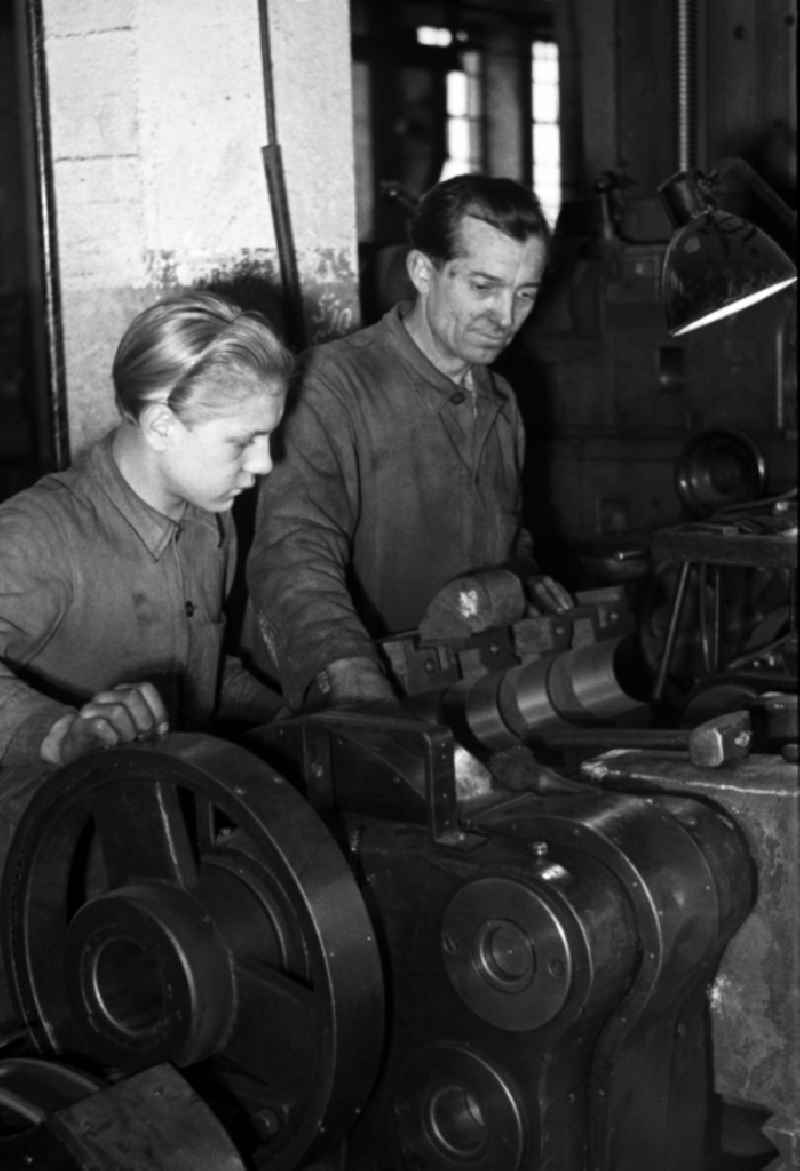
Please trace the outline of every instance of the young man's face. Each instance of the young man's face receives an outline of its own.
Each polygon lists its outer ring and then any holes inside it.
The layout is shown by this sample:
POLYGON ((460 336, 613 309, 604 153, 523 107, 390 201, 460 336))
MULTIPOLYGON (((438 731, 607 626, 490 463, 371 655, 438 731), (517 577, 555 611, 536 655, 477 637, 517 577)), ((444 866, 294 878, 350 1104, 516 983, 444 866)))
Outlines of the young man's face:
POLYGON ((466 215, 461 223, 459 255, 437 269, 427 256, 417 252, 411 262, 410 272, 421 301, 430 341, 441 358, 440 367, 491 363, 509 343, 531 312, 546 262, 547 244, 541 237, 530 237, 524 242, 513 239, 483 221, 466 215))
POLYGON ((164 488, 174 502, 185 501, 212 512, 224 512, 231 508, 236 496, 254 485, 257 476, 268 474, 272 468, 270 440, 282 417, 285 396, 281 388, 267 387, 253 379, 252 392, 225 411, 185 423, 177 419, 164 468, 164 488))

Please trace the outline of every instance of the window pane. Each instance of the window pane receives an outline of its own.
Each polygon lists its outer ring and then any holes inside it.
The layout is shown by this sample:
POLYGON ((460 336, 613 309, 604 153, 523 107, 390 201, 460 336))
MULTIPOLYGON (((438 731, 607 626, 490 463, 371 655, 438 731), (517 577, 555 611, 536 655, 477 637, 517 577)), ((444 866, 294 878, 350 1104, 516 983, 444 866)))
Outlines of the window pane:
POLYGON ((541 202, 549 205, 558 200, 560 193, 560 188, 556 185, 546 182, 539 182, 537 178, 535 185, 535 190, 541 202))
POLYGON ((555 42, 539 41, 534 41, 532 45, 532 57, 537 62, 549 60, 554 61, 558 61, 558 47, 555 42))
POLYGON ((534 168, 534 187, 538 194, 543 198, 546 193, 549 198, 552 193, 556 193, 560 191, 560 175, 551 171, 541 171, 537 168, 534 168))
POLYGON ((463 162, 464 164, 468 163, 470 156, 470 146, 469 125, 465 120, 453 119, 448 123, 448 153, 451 159, 463 162))
POLYGON ((558 122, 559 108, 557 87, 537 83, 533 85, 532 101, 534 122, 558 122))
POLYGON ((467 114, 467 84, 465 75, 460 72, 449 72, 446 80, 447 96, 447 112, 451 115, 461 116, 467 114))
POLYGON ((448 158, 443 165, 441 173, 439 177, 439 181, 443 181, 450 178, 469 172, 472 168, 456 161, 448 158))
POLYGON ((531 47, 531 77, 533 185, 541 203, 544 213, 551 225, 555 225, 561 202, 561 171, 559 129, 559 63, 558 46, 555 42, 535 41, 531 47))
POLYGON ((533 128, 533 152, 534 164, 543 164, 558 165, 560 158, 559 129, 557 125, 543 124, 535 124, 533 128))
POLYGON ((460 52, 459 58, 463 68, 447 73, 446 80, 447 116, 447 138, 448 158, 443 166, 440 178, 449 178, 456 174, 479 170, 482 162, 482 140, 483 128, 481 118, 483 102, 481 69, 483 60, 479 51, 469 50, 460 52))
POLYGON ((444 47, 450 44, 452 40, 452 35, 449 29, 427 26, 422 26, 417 28, 416 34, 418 44, 432 45, 444 47))
POLYGON ((534 60, 532 71, 534 79, 537 83, 543 83, 554 85, 558 84, 558 63, 555 61, 544 61, 534 60))

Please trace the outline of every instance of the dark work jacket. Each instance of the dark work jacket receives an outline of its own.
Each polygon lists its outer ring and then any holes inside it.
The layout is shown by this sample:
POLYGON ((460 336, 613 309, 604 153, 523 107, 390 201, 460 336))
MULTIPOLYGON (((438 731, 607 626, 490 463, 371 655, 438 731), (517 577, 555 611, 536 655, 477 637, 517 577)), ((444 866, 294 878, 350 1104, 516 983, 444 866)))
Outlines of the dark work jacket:
POLYGON ((231 514, 217 515, 189 506, 179 524, 151 508, 126 483, 113 460, 110 436, 99 442, 77 466, 44 478, 0 505, 0 758, 4 767, 37 758, 41 740, 53 721, 116 683, 150 680, 159 688, 174 726, 195 727, 204 724, 215 710, 229 679, 235 688, 243 671, 240 663, 223 661, 224 604, 232 584, 236 560, 236 539, 231 514))
POLYGON ((509 384, 486 368, 472 368, 477 394, 475 410, 471 396, 435 368, 412 341, 401 320, 403 305, 394 307, 379 323, 310 351, 294 402, 288 408, 275 468, 260 484, 255 534, 248 561, 248 587, 262 637, 290 705, 296 708, 317 672, 335 659, 358 655, 375 656, 374 638, 415 628, 440 587, 456 575, 507 561, 520 530, 520 483, 525 431, 509 384))

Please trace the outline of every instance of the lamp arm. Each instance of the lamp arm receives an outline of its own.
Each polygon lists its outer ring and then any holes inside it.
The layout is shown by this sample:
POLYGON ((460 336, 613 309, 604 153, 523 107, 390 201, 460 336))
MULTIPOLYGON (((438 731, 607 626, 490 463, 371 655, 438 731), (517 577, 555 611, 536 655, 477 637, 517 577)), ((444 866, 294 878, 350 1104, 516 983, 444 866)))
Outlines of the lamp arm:
POLYGON ((754 168, 742 158, 737 156, 730 156, 715 162, 712 173, 721 179, 729 175, 741 180, 743 186, 750 192, 774 215, 782 228, 789 234, 792 248, 797 246, 797 213, 783 199, 766 180, 762 178, 754 168))

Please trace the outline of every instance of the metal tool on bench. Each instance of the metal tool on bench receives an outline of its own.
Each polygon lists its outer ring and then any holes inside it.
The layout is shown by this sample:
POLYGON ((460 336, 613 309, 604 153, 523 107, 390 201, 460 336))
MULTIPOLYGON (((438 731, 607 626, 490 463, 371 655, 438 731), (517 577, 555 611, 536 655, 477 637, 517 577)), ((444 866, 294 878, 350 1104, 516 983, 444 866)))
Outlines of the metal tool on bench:
POLYGON ((639 666, 632 618, 621 587, 579 593, 575 608, 555 615, 529 614, 521 581, 509 570, 492 570, 460 577, 444 587, 432 602, 416 633, 384 639, 381 644, 396 682, 414 711, 427 712, 453 728, 464 743, 496 750, 527 740, 548 739, 576 726, 605 723, 640 710, 649 685, 635 678, 639 666))

